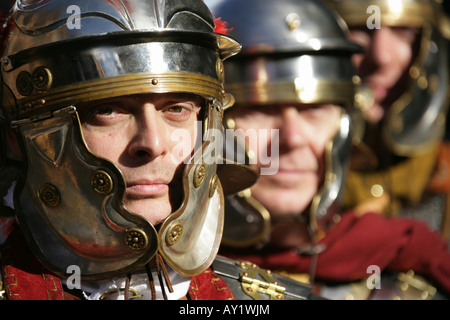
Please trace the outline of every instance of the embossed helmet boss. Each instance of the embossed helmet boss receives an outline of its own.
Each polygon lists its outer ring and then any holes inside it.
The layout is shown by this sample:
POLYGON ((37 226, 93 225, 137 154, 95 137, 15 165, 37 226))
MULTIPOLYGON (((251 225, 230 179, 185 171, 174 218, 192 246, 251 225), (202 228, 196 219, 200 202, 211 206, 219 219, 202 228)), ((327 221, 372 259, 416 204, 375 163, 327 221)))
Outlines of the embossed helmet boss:
MULTIPOLYGON (((223 201, 222 188, 216 173, 217 161, 188 161, 183 177, 184 198, 180 207, 167 218, 158 230, 142 217, 127 210, 121 201, 125 190, 125 181, 117 167, 110 162, 91 153, 85 145, 76 108, 77 104, 107 98, 133 94, 179 92, 191 93, 204 97, 204 126, 222 131, 221 116, 226 97, 223 87, 223 60, 239 51, 240 45, 230 38, 214 32, 214 20, 206 5, 200 0, 182 0, 176 1, 154 0, 89 1, 81 0, 18 0, 12 14, 12 28, 2 60, 2 102, 4 111, 20 140, 27 175, 17 190, 15 205, 17 218, 28 242, 39 259, 56 274, 63 276, 70 265, 79 265, 83 280, 95 280, 131 272, 145 265, 159 252, 169 265, 182 274, 190 276, 200 273, 210 265, 217 252, 221 237, 223 221, 223 201), (78 11, 77 24, 73 22, 73 13, 78 11)), ((194 152, 193 159, 199 151, 204 155, 213 154, 208 150, 218 147, 206 136, 211 130, 204 130, 203 142, 194 152)))

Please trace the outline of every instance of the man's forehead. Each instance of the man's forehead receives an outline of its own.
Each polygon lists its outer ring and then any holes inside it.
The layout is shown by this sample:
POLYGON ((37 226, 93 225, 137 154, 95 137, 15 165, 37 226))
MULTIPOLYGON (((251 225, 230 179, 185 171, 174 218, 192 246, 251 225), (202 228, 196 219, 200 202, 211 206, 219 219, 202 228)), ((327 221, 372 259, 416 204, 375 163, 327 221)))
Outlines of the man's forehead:
POLYGON ((236 105, 236 108, 234 108, 235 113, 238 113, 247 109, 259 110, 257 109, 266 110, 281 110, 285 108, 293 107, 300 110, 305 109, 326 107, 335 106, 339 106, 338 104, 334 104, 329 102, 317 103, 310 103, 290 102, 292 103, 286 102, 279 103, 257 104, 248 104, 236 105))
POLYGON ((167 102, 173 101, 174 102, 192 102, 200 105, 204 99, 199 95, 190 93, 180 92, 168 92, 166 93, 146 93, 129 95, 125 95, 119 96, 83 103, 82 106, 96 105, 97 104, 111 102, 132 101, 142 103, 150 102, 154 103, 167 102))

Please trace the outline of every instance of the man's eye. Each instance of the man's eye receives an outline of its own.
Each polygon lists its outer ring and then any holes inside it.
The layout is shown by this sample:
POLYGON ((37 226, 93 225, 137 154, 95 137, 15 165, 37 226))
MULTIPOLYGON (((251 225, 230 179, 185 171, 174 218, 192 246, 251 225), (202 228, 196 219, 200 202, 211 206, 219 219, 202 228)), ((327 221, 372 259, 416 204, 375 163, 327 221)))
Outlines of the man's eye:
POLYGON ((175 106, 172 106, 168 108, 167 107, 167 111, 174 113, 181 113, 186 110, 186 108, 182 106, 178 105, 173 105, 175 106))
POLYGON ((93 112, 98 115, 103 115, 105 116, 110 115, 114 113, 114 109, 112 107, 106 106, 101 106, 97 108, 95 108, 97 109, 93 112))
POLYGON ((396 34, 405 41, 412 44, 420 33, 420 31, 418 28, 404 27, 398 27, 393 29, 396 34))

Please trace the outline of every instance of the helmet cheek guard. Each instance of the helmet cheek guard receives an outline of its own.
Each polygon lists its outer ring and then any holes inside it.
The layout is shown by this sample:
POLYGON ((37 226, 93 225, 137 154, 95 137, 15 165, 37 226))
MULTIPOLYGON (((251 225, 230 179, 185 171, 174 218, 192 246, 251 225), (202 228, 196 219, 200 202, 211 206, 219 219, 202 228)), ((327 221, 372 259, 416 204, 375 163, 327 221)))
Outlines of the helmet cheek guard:
POLYGON ((82 271, 83 278, 107 277, 118 271, 127 272, 147 261, 157 252, 157 235, 154 227, 141 217, 127 211, 120 202, 126 186, 119 170, 109 162, 99 158, 90 153, 83 142, 77 115, 74 107, 68 107, 53 113, 53 117, 39 121, 21 120, 13 123, 22 139, 22 149, 26 155, 25 164, 27 169, 26 180, 22 182, 24 191, 16 203, 17 217, 22 230, 40 260, 44 262, 50 270, 63 274, 69 265, 77 265, 82 271))
POLYGON ((223 60, 239 51, 240 45, 229 37, 214 33, 214 21, 207 7, 201 0, 179 1, 147 0, 121 1, 119 6, 109 1, 64 1, 17 1, 12 16, 13 25, 4 55, 2 69, 3 89, 10 94, 3 96, 3 107, 21 142, 25 177, 16 190, 15 208, 20 226, 37 257, 52 271, 63 277, 69 265, 80 266, 82 280, 95 280, 129 273, 144 266, 158 253, 179 273, 190 276, 200 273, 209 266, 217 253, 223 226, 223 192, 221 182, 217 175, 217 161, 215 154, 222 146, 210 136, 216 132, 223 132, 221 121, 226 97, 223 86, 223 60), (76 105, 106 98, 137 94, 178 92, 196 94, 206 99, 202 142, 184 169, 183 179, 184 197, 182 204, 157 230, 144 218, 127 210, 122 202, 126 184, 120 170, 111 162, 91 153, 84 142, 76 105), (67 5, 78 5, 81 28, 69 28, 67 5))
POLYGON ((218 139, 213 139, 211 135, 217 132, 223 132, 220 113, 220 109, 214 108, 209 109, 208 128, 204 138, 205 142, 194 154, 190 162, 187 166, 183 181, 185 197, 181 207, 165 220, 159 231, 160 238, 159 247, 161 253, 165 259, 174 269, 187 276, 198 274, 210 265, 217 253, 220 244, 223 227, 224 198, 221 184, 217 174, 217 151, 220 147, 218 139), (213 214, 216 210, 220 214, 213 214))

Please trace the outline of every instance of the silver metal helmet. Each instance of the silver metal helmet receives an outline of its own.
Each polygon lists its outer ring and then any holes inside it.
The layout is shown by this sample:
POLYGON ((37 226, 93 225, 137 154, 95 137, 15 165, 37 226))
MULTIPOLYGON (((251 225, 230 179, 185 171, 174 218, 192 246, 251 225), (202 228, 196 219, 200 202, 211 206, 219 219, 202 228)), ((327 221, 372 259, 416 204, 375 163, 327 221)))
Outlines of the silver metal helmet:
POLYGON ((227 101, 223 86, 223 60, 239 51, 240 46, 234 39, 214 33, 214 20, 207 6, 200 0, 17 0, 12 15, 12 26, 1 63, 2 91, 2 106, 21 143, 26 177, 18 186, 15 201, 16 215, 22 230, 38 258, 51 270, 64 277, 68 266, 75 265, 80 266, 82 279, 94 280, 131 272, 145 265, 159 252, 169 265, 182 274, 192 276, 207 268, 216 255, 221 238, 223 222, 223 198, 221 184, 216 174, 217 162, 204 157, 215 153, 210 149, 220 150, 210 135, 213 130, 205 130, 201 144, 191 158, 204 161, 188 161, 183 177, 184 197, 181 207, 170 215, 158 230, 142 217, 127 210, 121 202, 126 183, 120 171, 114 164, 91 153, 85 144, 76 108, 78 104, 108 97, 146 93, 185 92, 196 94, 204 98, 204 129, 223 130, 222 122, 223 102, 227 101))
POLYGON ((445 131, 445 122, 448 106, 447 96, 448 88, 448 50, 446 37, 449 38, 450 32, 450 24, 441 6, 440 1, 434 0, 401 0, 397 1, 381 0, 375 2, 364 0, 327 0, 330 6, 338 12, 350 27, 356 27, 367 26, 368 20, 376 13, 381 25, 405 27, 415 27, 421 29, 420 49, 409 70, 408 87, 391 106, 386 115, 382 125, 382 136, 386 144, 394 154, 402 156, 410 156, 417 155, 427 152, 439 143, 445 131))
MULTIPOLYGON (((340 130, 328 146, 326 158, 328 162, 325 182, 313 201, 309 215, 309 222, 316 227, 321 223, 326 224, 330 218, 333 205, 340 196, 348 158, 351 132, 350 114, 355 98, 355 73, 350 56, 362 48, 348 40, 348 31, 342 19, 320 1, 304 0, 260 1, 256 0, 225 0, 212 7, 212 11, 217 17, 225 20, 230 30, 230 35, 242 44, 242 52, 225 62, 226 81, 225 88, 235 97, 237 109, 245 105, 259 105, 291 102, 304 103, 331 103, 343 106, 340 130)), ((223 243, 235 246, 248 246, 261 241, 270 228, 268 212, 247 192, 242 192, 240 197, 229 198, 226 207, 225 226, 223 243)), ((228 126, 233 126, 233 119, 228 119, 228 126)))

